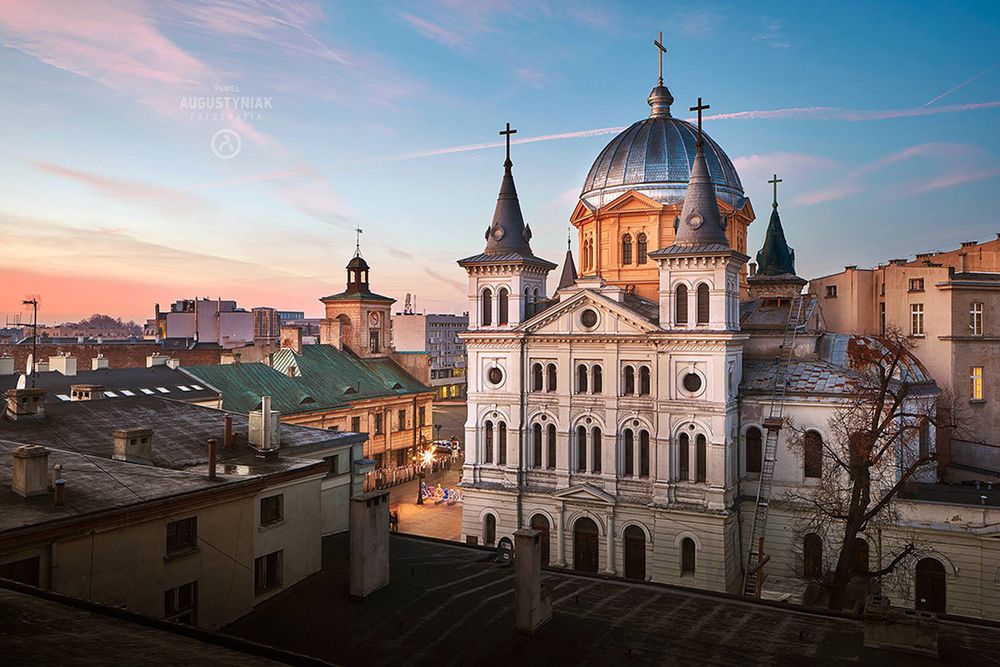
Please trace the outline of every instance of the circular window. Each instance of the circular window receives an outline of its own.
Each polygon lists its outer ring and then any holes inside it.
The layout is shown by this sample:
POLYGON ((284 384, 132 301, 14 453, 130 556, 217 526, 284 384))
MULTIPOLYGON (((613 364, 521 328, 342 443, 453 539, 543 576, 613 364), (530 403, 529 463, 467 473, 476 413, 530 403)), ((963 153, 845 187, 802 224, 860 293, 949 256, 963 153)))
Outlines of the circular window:
POLYGON ((591 328, 595 327, 598 322, 598 316, 597 312, 591 309, 587 309, 582 312, 580 319, 581 323, 584 327, 591 328))
POLYGON ((683 378, 682 383, 685 390, 690 393, 697 393, 702 387, 702 381, 699 375, 692 373, 688 373, 683 378))
POLYGON ((499 385, 503 380, 503 374, 502 370, 498 367, 491 367, 488 372, 488 379, 491 384, 495 385, 499 385))

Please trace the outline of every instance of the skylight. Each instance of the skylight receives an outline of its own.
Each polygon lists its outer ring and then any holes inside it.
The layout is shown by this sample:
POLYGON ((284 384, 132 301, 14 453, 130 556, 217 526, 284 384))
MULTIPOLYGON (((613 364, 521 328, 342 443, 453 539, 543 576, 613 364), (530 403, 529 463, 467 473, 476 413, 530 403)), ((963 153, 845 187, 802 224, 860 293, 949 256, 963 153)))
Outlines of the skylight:
POLYGON ((164 394, 170 393, 170 392, 167 388, 163 387, 156 387, 156 390, 161 393, 164 394))
POLYGON ((197 391, 203 391, 204 389, 205 388, 201 386, 196 384, 190 384, 191 388, 197 391))
POLYGON ((141 391, 143 394, 150 395, 154 394, 154 391, 150 389, 146 388, 140 388, 139 391, 141 391))
POLYGON ((131 397, 135 396, 135 393, 130 390, 124 389, 119 392, 124 396, 131 397))
POLYGON ((68 395, 64 394, 57 394, 57 398, 58 398, 62 401, 70 401, 71 399, 68 395))
POLYGON ((178 385, 177 388, 184 392, 188 392, 192 390, 188 387, 183 385, 178 385))
POLYGON ((115 392, 107 390, 105 390, 104 393, 104 397, 109 398, 117 398, 118 396, 115 392))

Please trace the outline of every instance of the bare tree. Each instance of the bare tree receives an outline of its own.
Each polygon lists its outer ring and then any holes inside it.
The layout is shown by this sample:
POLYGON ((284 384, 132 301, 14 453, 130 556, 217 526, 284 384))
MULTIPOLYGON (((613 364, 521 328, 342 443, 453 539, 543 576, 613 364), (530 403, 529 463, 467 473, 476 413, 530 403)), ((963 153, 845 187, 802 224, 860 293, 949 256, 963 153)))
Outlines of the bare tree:
POLYGON ((826 580, 829 587, 829 608, 842 609, 847 602, 849 585, 854 577, 879 578, 891 574, 919 549, 913 540, 897 546, 892 553, 883 554, 879 568, 867 568, 859 539, 875 534, 881 527, 894 524, 898 516, 893 501, 909 482, 925 477, 932 478, 935 455, 933 440, 935 429, 955 424, 941 424, 939 414, 954 418, 954 412, 937 409, 945 397, 915 359, 912 340, 894 329, 879 337, 852 336, 848 344, 850 379, 841 403, 828 420, 828 440, 820 440, 815 433, 790 424, 790 446, 803 457, 808 474, 810 467, 819 478, 788 494, 789 502, 805 514, 807 530, 839 540, 836 546, 836 567, 826 580))

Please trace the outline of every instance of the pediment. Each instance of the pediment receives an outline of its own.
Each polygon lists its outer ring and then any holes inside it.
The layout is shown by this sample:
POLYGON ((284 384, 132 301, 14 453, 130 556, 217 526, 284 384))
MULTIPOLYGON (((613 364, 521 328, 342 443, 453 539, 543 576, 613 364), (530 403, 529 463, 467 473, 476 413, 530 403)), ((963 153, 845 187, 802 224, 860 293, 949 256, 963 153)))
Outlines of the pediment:
POLYGON ((548 308, 524 323, 520 329, 532 334, 575 335, 589 336, 639 335, 657 332, 659 328, 640 314, 630 309, 621 303, 590 289, 580 289, 576 293, 557 304, 548 308), (582 322, 581 313, 586 309, 591 309, 597 312, 598 320, 594 326, 588 327, 582 322))
POLYGON ((581 220, 592 216, 594 209, 590 207, 587 203, 580 199, 577 203, 570 217, 570 223, 573 224, 581 220))
POLYGON ((615 497, 602 489, 590 483, 585 483, 574 485, 556 492, 552 496, 565 500, 572 500, 596 502, 612 505, 615 503, 615 497))
POLYGON ((621 212, 633 210, 638 211, 658 211, 664 207, 661 203, 654 200, 634 190, 628 190, 602 209, 611 212, 621 212))

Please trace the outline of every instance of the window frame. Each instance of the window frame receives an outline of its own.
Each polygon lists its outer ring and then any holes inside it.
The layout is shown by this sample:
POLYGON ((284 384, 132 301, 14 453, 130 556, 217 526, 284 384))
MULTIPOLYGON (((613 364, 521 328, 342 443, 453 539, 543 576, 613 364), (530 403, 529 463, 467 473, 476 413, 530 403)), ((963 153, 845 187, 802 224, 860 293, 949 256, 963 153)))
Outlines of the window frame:
POLYGON ((265 497, 261 497, 259 501, 259 526, 263 528, 284 522, 284 501, 283 494, 275 494, 265 497), (265 510, 266 503, 269 509, 265 510), (272 509, 276 504, 276 510, 272 509))
POLYGON ((970 396, 969 400, 972 402, 985 402, 985 368, 982 366, 972 366, 969 373, 970 381, 970 396))
POLYGON ((969 326, 971 333, 970 335, 980 337, 984 335, 984 302, 972 302, 970 305, 970 319, 969 326))
POLYGON ((924 319, 925 315, 923 303, 910 303, 910 336, 924 336, 925 334, 924 319))
POLYGON ((279 550, 254 558, 254 597, 261 596, 282 588, 284 576, 283 567, 283 550, 279 550))
POLYGON ((166 523, 165 556, 169 557, 188 553, 198 549, 197 516, 193 516, 166 523))

